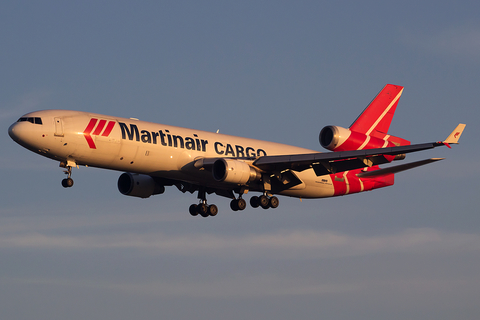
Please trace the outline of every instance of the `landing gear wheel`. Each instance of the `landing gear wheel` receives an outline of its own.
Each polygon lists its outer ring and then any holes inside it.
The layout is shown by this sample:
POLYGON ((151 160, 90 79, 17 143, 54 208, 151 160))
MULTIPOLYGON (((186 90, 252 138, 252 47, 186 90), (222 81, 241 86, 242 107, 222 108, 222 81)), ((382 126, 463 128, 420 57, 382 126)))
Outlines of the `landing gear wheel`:
POLYGON ((236 199, 235 199, 230 202, 230 206, 231 210, 236 211, 240 210, 238 206, 238 203, 236 199))
POLYGON ((233 211, 240 211, 245 209, 246 207, 246 202, 244 199, 240 198, 241 199, 235 199, 230 202, 230 206, 233 211))
POLYGON ((217 215, 218 211, 218 209, 216 205, 212 204, 213 205, 208 206, 208 214, 211 216, 213 216, 217 215))
POLYGON ((259 197, 259 202, 260 206, 264 209, 268 209, 270 206, 270 202, 267 196, 263 195, 259 197))
POLYGON ((246 201, 244 199, 241 198, 236 200, 237 202, 238 211, 239 210, 244 210, 246 207, 246 201))
POLYGON ((260 203, 259 202, 259 197, 257 196, 252 196, 250 199, 250 203, 251 207, 255 208, 259 207, 260 203))
POLYGON ((270 198, 269 203, 270 207, 273 208, 277 208, 279 204, 279 201, 277 197, 274 196, 270 198))
POLYGON ((203 217, 213 216, 217 216, 218 210, 217 206, 213 204, 207 206, 206 192, 207 194, 206 189, 202 187, 198 189, 198 199, 200 199, 200 203, 198 205, 196 204, 192 204, 189 209, 190 215, 195 216, 199 214, 203 217))
POLYGON ((71 178, 72 172, 72 166, 69 166, 64 163, 65 162, 60 162, 60 167, 62 167, 68 169, 63 171, 67 176, 67 178, 63 179, 61 183, 64 188, 69 188, 73 186, 73 179, 71 178))
POLYGON ((206 204, 202 203, 198 205, 197 205, 196 209, 199 214, 203 217, 207 217, 209 216, 208 212, 208 208, 206 204))
POLYGON ((189 213, 193 216, 197 216, 198 214, 197 210, 197 206, 196 204, 192 204, 189 208, 189 213))
POLYGON ((66 178, 61 181, 63 182, 61 182, 63 187, 66 188, 72 187, 74 182, 73 183, 73 179, 70 178, 66 178))

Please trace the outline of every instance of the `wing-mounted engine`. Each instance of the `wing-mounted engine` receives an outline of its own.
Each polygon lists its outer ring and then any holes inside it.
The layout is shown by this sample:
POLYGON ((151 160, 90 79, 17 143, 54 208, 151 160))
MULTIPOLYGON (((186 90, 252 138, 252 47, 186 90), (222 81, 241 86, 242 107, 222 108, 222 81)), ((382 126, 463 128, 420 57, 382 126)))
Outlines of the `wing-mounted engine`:
POLYGON ((252 181, 260 180, 261 174, 247 163, 239 160, 221 158, 215 161, 213 165, 212 172, 214 179, 219 182, 225 182, 235 184, 245 184, 252 181))
POLYGON ((381 148, 391 147, 403 145, 410 145, 410 142, 404 139, 377 132, 373 135, 369 135, 337 126, 326 126, 321 131, 319 137, 320 144, 325 148, 332 151, 338 151, 357 150, 381 148))
POLYGON ((157 194, 161 194, 165 192, 165 186, 158 184, 152 177, 148 175, 127 173, 123 173, 118 180, 118 188, 121 193, 125 195, 143 198, 147 198, 153 195, 157 194))

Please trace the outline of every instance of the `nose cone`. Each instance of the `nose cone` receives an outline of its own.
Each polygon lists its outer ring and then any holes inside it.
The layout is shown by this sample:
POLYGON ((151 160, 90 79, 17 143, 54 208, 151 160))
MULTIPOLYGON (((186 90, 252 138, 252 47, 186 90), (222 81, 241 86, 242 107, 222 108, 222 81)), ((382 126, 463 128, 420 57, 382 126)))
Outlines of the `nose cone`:
POLYGON ((33 150, 38 148, 38 140, 39 133, 34 129, 38 129, 34 125, 29 122, 18 122, 14 123, 9 127, 8 131, 9 135, 15 142, 28 149, 33 150))
POLYGON ((16 142, 18 143, 19 137, 17 136, 18 128, 18 123, 16 122, 9 127, 8 132, 9 136, 16 142))

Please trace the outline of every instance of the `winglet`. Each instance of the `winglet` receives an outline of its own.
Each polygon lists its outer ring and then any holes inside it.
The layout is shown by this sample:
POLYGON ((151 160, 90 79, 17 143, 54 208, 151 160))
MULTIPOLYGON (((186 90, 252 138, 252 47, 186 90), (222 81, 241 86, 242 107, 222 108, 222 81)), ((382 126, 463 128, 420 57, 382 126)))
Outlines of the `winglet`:
POLYGON ((449 144, 458 144, 458 141, 465 128, 466 125, 464 124, 459 124, 455 129, 446 139, 446 140, 442 142, 449 147, 449 144))

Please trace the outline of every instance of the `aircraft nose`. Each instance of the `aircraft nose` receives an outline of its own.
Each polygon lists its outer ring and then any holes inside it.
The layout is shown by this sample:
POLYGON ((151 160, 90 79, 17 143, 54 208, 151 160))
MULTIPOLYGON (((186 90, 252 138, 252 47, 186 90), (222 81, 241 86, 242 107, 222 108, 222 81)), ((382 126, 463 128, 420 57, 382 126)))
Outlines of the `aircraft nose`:
POLYGON ((31 123, 24 121, 26 122, 18 122, 14 123, 9 127, 8 132, 10 137, 17 143, 27 148, 35 146, 38 142, 38 134, 36 134, 35 129, 31 125, 31 123))
POLYGON ((18 142, 19 138, 18 135, 19 127, 18 129, 18 124, 19 123, 15 122, 8 128, 8 133, 11 138, 15 141, 18 142))

